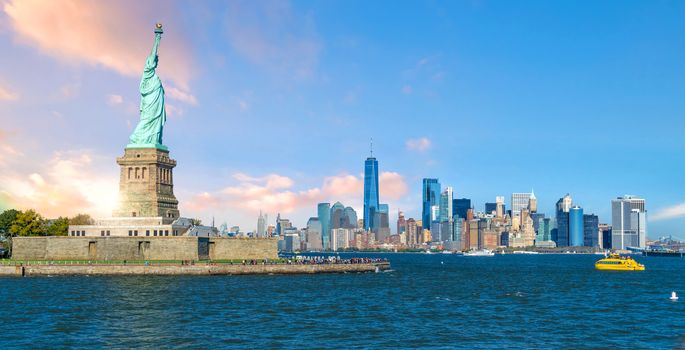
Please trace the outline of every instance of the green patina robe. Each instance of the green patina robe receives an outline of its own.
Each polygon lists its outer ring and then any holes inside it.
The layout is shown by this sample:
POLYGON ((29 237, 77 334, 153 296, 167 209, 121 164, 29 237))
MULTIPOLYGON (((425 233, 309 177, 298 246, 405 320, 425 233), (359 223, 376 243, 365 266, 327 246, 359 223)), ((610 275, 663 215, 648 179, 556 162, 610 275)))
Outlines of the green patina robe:
POLYGON ((161 33, 156 33, 155 38, 155 42, 151 53, 147 59, 140 84, 141 101, 140 104, 140 121, 130 137, 129 148, 140 147, 152 147, 166 149, 162 142, 163 129, 166 119, 164 91, 161 81, 155 71, 157 67, 158 60, 157 51, 161 37, 161 33))

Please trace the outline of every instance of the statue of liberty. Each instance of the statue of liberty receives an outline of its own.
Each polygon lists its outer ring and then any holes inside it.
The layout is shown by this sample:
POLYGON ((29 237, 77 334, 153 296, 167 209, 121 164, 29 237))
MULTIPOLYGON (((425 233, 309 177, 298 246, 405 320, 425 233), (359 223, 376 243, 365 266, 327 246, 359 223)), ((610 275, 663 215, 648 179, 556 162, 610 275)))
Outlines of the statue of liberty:
POLYGON ((130 141, 127 148, 155 148, 167 150, 167 147, 162 144, 163 129, 166 119, 164 91, 161 81, 155 71, 158 64, 158 48, 163 31, 161 23, 157 23, 155 30, 155 41, 151 52, 146 61, 140 85, 141 100, 140 105, 140 120, 130 137, 130 141))

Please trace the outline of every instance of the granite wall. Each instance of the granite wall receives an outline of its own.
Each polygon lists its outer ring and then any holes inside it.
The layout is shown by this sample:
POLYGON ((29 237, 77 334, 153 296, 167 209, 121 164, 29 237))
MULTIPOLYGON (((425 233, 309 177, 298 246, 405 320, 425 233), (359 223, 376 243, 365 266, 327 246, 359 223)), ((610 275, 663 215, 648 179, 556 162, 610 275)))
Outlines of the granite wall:
POLYGON ((181 236, 177 237, 68 237, 14 237, 13 243, 12 259, 19 260, 190 260, 211 259, 215 260, 234 259, 277 259, 277 239, 269 239, 210 238, 181 236))

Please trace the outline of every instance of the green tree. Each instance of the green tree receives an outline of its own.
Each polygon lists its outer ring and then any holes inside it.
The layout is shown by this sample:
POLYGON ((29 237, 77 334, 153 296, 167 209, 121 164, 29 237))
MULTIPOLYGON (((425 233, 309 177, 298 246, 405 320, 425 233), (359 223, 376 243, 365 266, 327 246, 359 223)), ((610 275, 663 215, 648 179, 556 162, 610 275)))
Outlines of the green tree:
POLYGON ((91 225, 95 224, 93 219, 90 215, 86 214, 79 214, 69 219, 69 224, 72 225, 91 225))
POLYGON ((23 236, 36 236, 45 234, 45 219, 33 209, 32 209, 19 213, 10 228, 10 232, 14 235, 23 236))
POLYGON ((191 218, 190 221, 191 219, 191 224, 194 226, 200 226, 202 225, 202 221, 200 219, 196 218, 191 218))
POLYGON ((60 217, 57 219, 52 220, 47 224, 46 231, 47 236, 66 236, 68 231, 69 223, 69 219, 66 217, 60 217))
POLYGON ((19 211, 14 209, 10 209, 6 210, 0 214, 0 234, 5 233, 9 233, 12 224, 15 220, 18 214, 22 212, 19 211))

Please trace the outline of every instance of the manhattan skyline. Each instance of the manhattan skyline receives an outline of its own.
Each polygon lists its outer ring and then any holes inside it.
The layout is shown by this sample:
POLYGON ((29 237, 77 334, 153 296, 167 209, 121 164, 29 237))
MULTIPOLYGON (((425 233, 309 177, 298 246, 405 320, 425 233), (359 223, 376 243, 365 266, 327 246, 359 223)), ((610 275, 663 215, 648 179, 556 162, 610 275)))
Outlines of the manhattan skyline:
POLYGON ((683 90, 683 3, 589 3, 577 8, 572 2, 510 4, 502 1, 452 3, 272 2, 231 2, 227 9, 201 3, 165 3, 162 17, 150 13, 155 4, 129 2, 93 3, 70 7, 67 2, 6 1, 0 7, 0 91, 0 208, 34 208, 50 217, 86 212, 98 217, 112 214, 119 172, 112 159, 119 154, 138 118, 136 91, 148 44, 131 36, 159 20, 166 25, 160 69, 167 85, 169 118, 165 138, 174 158, 185 165, 174 174, 182 215, 254 230, 260 209, 274 219, 279 212, 302 228, 321 202, 342 202, 363 214, 363 161, 368 155, 368 139, 373 138, 378 167, 380 202, 390 204, 390 223, 396 222, 398 208, 408 217, 421 218, 421 179, 434 178, 453 187, 455 198, 469 197, 477 211, 497 197, 535 190, 540 212, 552 215, 556 200, 569 192, 577 203, 610 224, 612 199, 630 193, 647 199, 651 237, 670 234, 685 239, 685 188, 682 183, 683 90))

